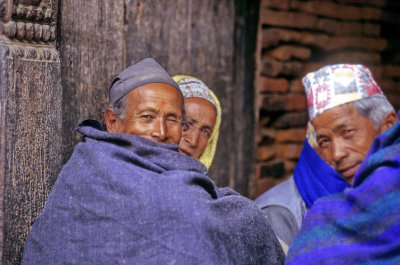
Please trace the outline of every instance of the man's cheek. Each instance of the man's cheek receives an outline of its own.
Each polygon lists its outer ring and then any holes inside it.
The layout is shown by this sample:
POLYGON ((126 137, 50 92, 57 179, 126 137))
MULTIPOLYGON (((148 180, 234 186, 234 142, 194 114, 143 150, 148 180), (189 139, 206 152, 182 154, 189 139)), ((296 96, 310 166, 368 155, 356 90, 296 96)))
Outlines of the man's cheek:
POLYGON ((319 151, 316 150, 317 152, 324 161, 330 165, 333 166, 333 164, 329 150, 319 148, 318 147, 319 151))

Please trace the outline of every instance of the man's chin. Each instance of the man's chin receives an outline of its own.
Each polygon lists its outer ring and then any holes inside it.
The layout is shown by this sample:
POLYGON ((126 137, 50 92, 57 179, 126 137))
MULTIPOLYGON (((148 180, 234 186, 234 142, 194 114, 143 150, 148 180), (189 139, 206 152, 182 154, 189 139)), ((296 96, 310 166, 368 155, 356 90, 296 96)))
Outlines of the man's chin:
POLYGON ((182 148, 178 148, 179 152, 182 154, 184 154, 192 157, 192 156, 191 152, 188 151, 182 148))
POLYGON ((346 170, 339 172, 344 180, 350 184, 351 185, 353 184, 354 178, 354 177, 360 166, 360 164, 356 164, 356 165, 346 170))

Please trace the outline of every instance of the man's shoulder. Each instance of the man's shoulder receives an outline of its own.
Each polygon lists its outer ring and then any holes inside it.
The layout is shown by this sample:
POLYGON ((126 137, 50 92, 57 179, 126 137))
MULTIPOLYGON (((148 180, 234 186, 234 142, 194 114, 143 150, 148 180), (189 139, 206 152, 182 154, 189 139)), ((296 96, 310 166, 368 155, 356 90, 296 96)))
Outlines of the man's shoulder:
POLYGON ((267 191, 255 200, 255 202, 259 208, 264 210, 273 206, 276 210, 277 207, 283 208, 293 214, 297 222, 300 223, 304 217, 308 209, 304 201, 299 192, 295 182, 292 175, 289 179, 279 184, 267 191))
POLYGON ((295 182, 292 175, 290 178, 275 186, 264 193, 255 200, 255 202, 260 208, 264 208, 271 205, 277 205, 284 206, 288 208, 296 201, 301 201, 303 200, 299 193, 295 182))

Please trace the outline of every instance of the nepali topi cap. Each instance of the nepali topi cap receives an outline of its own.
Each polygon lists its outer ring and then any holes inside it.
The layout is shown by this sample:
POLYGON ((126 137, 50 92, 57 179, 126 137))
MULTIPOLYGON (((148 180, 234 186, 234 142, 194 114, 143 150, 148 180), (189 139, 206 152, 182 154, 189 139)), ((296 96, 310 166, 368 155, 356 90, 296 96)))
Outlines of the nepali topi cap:
POLYGON ((309 119, 312 120, 327 110, 340 105, 377 95, 384 97, 383 92, 377 84, 368 68, 359 64, 337 64, 333 65, 328 65, 314 72, 308 73, 303 79, 303 83, 305 90, 309 115, 309 119))
POLYGON ((127 68, 120 73, 112 80, 111 85, 109 91, 109 101, 112 105, 131 91, 136 88, 147 84, 154 83, 162 83, 170 85, 175 88, 181 93, 179 86, 171 77, 165 69, 158 63, 154 59, 150 58, 147 58, 127 68))
POLYGON ((172 77, 178 84, 180 88, 184 98, 201 98, 206 100, 213 104, 216 109, 218 109, 217 105, 212 96, 211 95, 210 90, 204 82, 203 82, 199 79, 191 76, 181 75, 177 75, 172 77))

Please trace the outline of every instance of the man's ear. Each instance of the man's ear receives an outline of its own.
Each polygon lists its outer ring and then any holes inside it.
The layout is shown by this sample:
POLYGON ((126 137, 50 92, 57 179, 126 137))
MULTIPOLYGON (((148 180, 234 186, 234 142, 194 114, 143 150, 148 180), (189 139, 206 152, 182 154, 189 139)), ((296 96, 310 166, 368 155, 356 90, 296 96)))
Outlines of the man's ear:
POLYGON ((388 129, 392 126, 397 122, 398 118, 395 112, 394 111, 390 111, 386 113, 383 118, 380 125, 380 133, 382 133, 388 129))
POLYGON ((104 113, 104 118, 106 125, 107 131, 111 133, 119 133, 121 128, 121 122, 118 116, 114 114, 114 113, 111 108, 107 108, 104 113))

